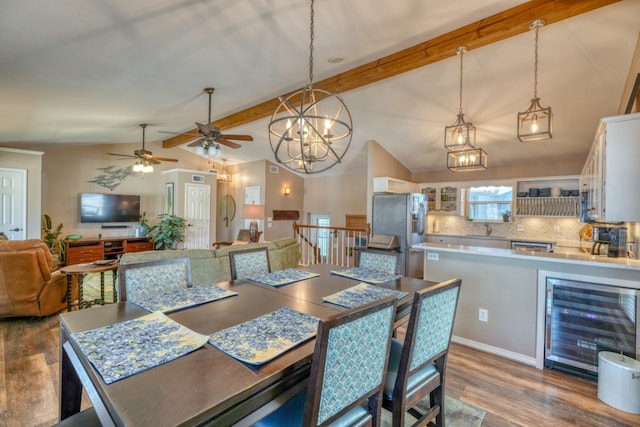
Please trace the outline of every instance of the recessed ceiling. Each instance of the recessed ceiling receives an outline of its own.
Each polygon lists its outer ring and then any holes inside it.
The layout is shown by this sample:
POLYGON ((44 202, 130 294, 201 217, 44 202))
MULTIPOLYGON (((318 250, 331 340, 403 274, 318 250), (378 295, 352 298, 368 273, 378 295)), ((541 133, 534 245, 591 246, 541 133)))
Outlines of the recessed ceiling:
MULTIPOLYGON (((155 155, 163 155, 160 142, 168 136, 157 131, 185 132, 207 119, 207 96, 202 90, 213 85, 216 89, 212 110, 214 120, 301 87, 309 81, 309 0, 223 0, 219 1, 175 0, 100 1, 68 0, 61 2, 35 0, 4 2, 0 28, 0 145, 22 148, 45 144, 94 144, 135 143, 139 141, 138 123, 152 123, 146 135, 155 155)), ((489 152, 489 167, 563 156, 586 156, 599 118, 617 114, 640 29, 640 1, 626 0, 543 27, 540 31, 538 94, 543 105, 554 108, 554 138, 549 142, 522 144, 516 140, 516 114, 526 109, 533 92, 533 32, 523 34, 468 52, 464 58, 463 106, 465 117, 477 126, 477 144, 489 152)), ((341 94, 353 115, 354 137, 344 163, 330 170, 332 174, 364 172, 367 141, 374 139, 413 172, 445 169, 444 127, 455 120, 458 109, 459 59, 454 57, 341 94)), ((504 0, 443 2, 438 0, 392 2, 385 0, 324 0, 315 4, 314 78, 316 82, 526 2, 504 0), (336 64, 328 60, 336 57, 346 58, 336 64)), ((268 144, 267 118, 224 131, 228 133, 249 134, 256 139, 236 150, 222 148, 224 157, 232 163, 274 158, 268 144)))

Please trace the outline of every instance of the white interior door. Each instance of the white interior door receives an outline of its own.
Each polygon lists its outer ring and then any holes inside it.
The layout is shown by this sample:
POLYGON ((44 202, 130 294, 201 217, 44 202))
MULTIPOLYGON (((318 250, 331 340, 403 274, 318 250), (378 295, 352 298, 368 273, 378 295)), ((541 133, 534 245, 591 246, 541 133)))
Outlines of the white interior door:
POLYGON ((185 212, 184 217, 187 223, 185 234, 184 249, 190 249, 198 248, 203 249, 210 248, 210 206, 211 190, 209 185, 187 183, 185 186, 185 212))
POLYGON ((26 237, 26 170, 2 168, 0 168, 0 231, 6 234, 10 240, 24 240, 26 237))

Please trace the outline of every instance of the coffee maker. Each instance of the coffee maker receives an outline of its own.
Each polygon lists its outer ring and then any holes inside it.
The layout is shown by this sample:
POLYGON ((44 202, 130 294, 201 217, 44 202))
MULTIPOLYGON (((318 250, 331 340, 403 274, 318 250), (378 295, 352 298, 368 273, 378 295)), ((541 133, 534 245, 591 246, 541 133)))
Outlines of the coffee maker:
POLYGON ((627 257, 627 231, 626 227, 594 226, 593 229, 593 239, 594 243, 591 250, 591 254, 598 255, 606 255, 609 257, 627 257))
POLYGON ((610 235, 611 227, 603 226, 593 226, 593 240, 594 242, 591 250, 591 254, 596 255, 608 255, 608 248, 610 241, 610 235))
POLYGON ((627 231, 626 227, 615 227, 610 229, 609 234, 608 257, 627 257, 627 231))

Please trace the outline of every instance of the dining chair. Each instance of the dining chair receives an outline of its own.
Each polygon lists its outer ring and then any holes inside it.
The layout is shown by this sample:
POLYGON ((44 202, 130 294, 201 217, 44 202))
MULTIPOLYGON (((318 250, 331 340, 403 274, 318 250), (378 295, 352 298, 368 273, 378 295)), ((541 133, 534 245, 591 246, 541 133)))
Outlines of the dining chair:
POLYGON ((102 426, 98 417, 96 411, 93 407, 91 407, 84 410, 62 420, 55 424, 53 427, 98 427, 102 426))
POLYGON ((358 262, 358 267, 382 271, 391 274, 397 274, 398 270, 398 254, 393 252, 387 252, 373 251, 365 249, 360 249, 360 252, 358 262))
POLYGON ((397 297, 391 296, 339 313, 320 321, 316 341, 308 382, 304 382, 276 400, 283 403, 287 397, 292 396, 287 402, 254 424, 255 427, 278 426, 349 426, 378 425, 381 413, 381 397, 389 352, 392 329, 394 321, 397 297))
POLYGON ((444 393, 447 359, 461 284, 461 279, 454 278, 416 292, 414 298, 404 343, 396 339, 392 340, 389 362, 384 388, 383 407, 392 412, 392 427, 404 426, 407 412, 419 420, 413 426, 426 425, 432 422, 437 426, 444 426, 444 393), (415 404, 429 395, 429 409, 423 413, 417 409, 415 404))
POLYGON ((191 266, 189 258, 177 258, 173 259, 169 259, 122 265, 118 266, 118 284, 120 301, 132 300, 135 301, 145 301, 150 297, 171 291, 192 286, 191 266))
POLYGON ((268 252, 268 248, 264 247, 256 248, 234 251, 230 251, 229 254, 231 276, 231 280, 242 279, 256 275, 270 272, 270 266, 268 252))

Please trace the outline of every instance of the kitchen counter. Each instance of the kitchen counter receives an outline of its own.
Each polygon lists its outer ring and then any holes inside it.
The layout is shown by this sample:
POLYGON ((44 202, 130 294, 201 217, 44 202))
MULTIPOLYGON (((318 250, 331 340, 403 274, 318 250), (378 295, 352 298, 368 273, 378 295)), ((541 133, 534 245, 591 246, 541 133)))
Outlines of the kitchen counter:
MULTIPOLYGON (((412 246, 413 249, 422 250, 432 249, 442 251, 465 253, 488 256, 518 259, 537 259, 549 262, 578 264, 582 264, 592 266, 599 266, 611 268, 631 269, 640 271, 640 259, 622 258, 615 258, 599 255, 591 255, 586 248, 560 247, 554 248, 553 252, 544 252, 515 250, 491 247, 471 246, 451 244, 427 243, 420 243, 412 246)), ((525 241, 534 241, 528 239, 525 241)))
POLYGON ((587 248, 569 247, 554 248, 554 252, 523 251, 494 247, 433 243, 422 243, 411 246, 415 250, 422 250, 424 254, 424 280, 442 281, 455 277, 462 279, 462 284, 453 333, 453 341, 542 369, 544 358, 545 306, 547 277, 568 278, 579 283, 592 283, 640 290, 640 260, 591 255, 587 248), (487 313, 486 321, 480 320, 479 310, 487 313))

